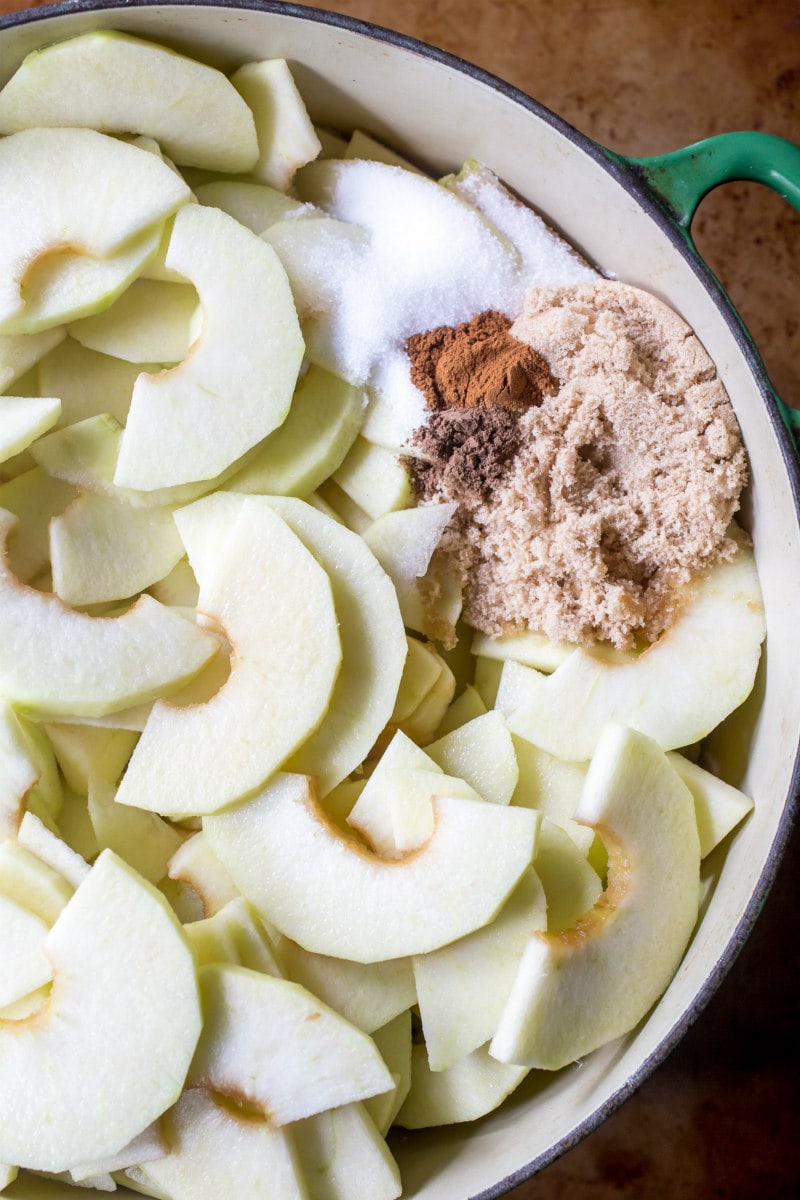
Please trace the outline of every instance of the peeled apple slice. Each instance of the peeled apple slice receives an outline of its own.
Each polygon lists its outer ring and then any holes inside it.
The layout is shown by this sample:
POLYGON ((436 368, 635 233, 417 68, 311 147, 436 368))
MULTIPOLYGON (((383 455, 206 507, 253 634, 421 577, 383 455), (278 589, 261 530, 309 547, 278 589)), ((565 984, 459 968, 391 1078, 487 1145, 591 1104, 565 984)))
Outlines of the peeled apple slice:
POLYGON ((272 248, 222 211, 198 205, 187 205, 175 217, 166 263, 188 279, 198 291, 203 312, 203 327, 187 358, 176 367, 156 375, 141 374, 135 383, 115 477, 115 484, 144 491, 215 477, 283 422, 290 407, 304 347, 286 274, 272 248))
POLYGON ((315 799, 306 776, 279 775, 255 800, 204 820, 205 836, 243 893, 266 920, 308 950, 361 962, 380 961, 430 951, 491 921, 533 856, 539 817, 529 811, 446 797, 435 799, 435 828, 429 842, 404 860, 385 860, 367 851, 361 844, 330 824, 315 799))
POLYGON ((0 978, 0 1008, 12 1003, 49 982, 52 977, 52 968, 44 950, 44 943, 49 928, 41 918, 7 897, 0 894, 0 958, 3 968, 0 978))
POLYGON ((46 949, 56 978, 49 1002, 35 1016, 11 1026, 0 1020, 0 1160, 39 1170, 57 1171, 116 1152, 159 1116, 178 1097, 199 1036, 201 1021, 197 983, 192 957, 177 921, 162 898, 112 853, 105 851, 47 936, 46 949))
POLYGON ((631 663, 606 662, 578 649, 548 677, 514 663, 506 664, 496 702, 511 729, 557 757, 571 762, 590 759, 604 726, 611 721, 629 724, 652 737, 665 750, 697 743, 744 701, 752 688, 765 634, 764 609, 752 550, 745 542, 745 534, 735 533, 740 547, 733 562, 718 564, 699 579, 673 626, 631 663))
POLYGON ((300 985, 236 966, 217 964, 203 967, 199 973, 205 1025, 187 1080, 189 1087, 200 1086, 257 1109, 275 1126, 281 1126, 325 1110, 385 1092, 393 1088, 393 1081, 371 1038, 344 1019, 300 985))
POLYGON ((612 724, 605 729, 592 760, 576 817, 599 832, 609 853, 607 888, 594 907, 574 926, 555 933, 535 934, 523 953, 519 971, 489 1050, 500 1061, 555 1071, 605 1043, 630 1031, 665 991, 682 958, 698 916, 700 888, 700 847, 693 798, 655 742, 640 732, 612 724))
POLYGON ((61 411, 61 401, 57 398, 44 398, 36 396, 28 396, 18 397, 5 395, 0 397, 0 463, 26 449, 32 442, 57 422, 61 411))
POLYGON ((49 254, 70 251, 101 259, 124 247, 125 243, 172 213, 189 198, 189 188, 173 171, 154 155, 90 129, 65 129, 41 128, 17 133, 0 140, 0 327, 4 333, 27 332, 23 292, 26 273, 49 254), (79 173, 74 168, 76 161, 82 163, 79 173))
POLYGON ((223 629, 232 647, 230 678, 209 701, 185 707, 155 704, 120 785, 116 802, 175 816, 212 813, 255 791, 313 733, 326 713, 341 662, 341 646, 329 577, 301 541, 263 498, 225 494, 194 505, 194 539, 200 543, 198 554, 176 515, 200 585, 199 610, 223 629), (206 512, 209 536, 218 535, 220 503, 224 503, 227 548, 221 556, 202 554, 206 512))
POLYGON ((250 171, 258 158, 258 146, 252 113, 225 76, 219 71, 169 49, 114 31, 99 31, 85 34, 30 53, 0 94, 0 132, 7 133, 36 126, 81 126, 118 134, 139 133, 153 138, 176 163, 227 172, 250 171))
MULTIPOLYGON (((153 699, 193 677, 218 650, 215 638, 148 596, 142 596, 132 608, 117 618, 93 617, 67 608, 58 597, 40 592, 19 582, 8 567, 4 554, 0 554, 0 608, 3 612, 4 634, 0 648, 0 688, 18 708, 36 713, 99 716, 153 699)), ((15 522, 12 515, 0 509, 0 544, 4 544, 15 522)))

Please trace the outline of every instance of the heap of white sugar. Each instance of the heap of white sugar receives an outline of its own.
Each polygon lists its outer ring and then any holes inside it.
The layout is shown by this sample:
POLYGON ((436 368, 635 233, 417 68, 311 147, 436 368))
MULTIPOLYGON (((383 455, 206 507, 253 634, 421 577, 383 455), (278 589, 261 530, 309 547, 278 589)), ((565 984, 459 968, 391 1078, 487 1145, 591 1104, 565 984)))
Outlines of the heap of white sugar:
POLYGON ((535 212, 516 198, 487 167, 471 160, 465 164, 458 176, 451 176, 444 181, 446 186, 474 206, 513 244, 520 254, 519 291, 513 311, 506 314, 515 317, 522 309, 525 291, 530 287, 550 287, 593 282, 599 278, 598 273, 535 212))
POLYGON ((381 163, 357 160, 324 160, 305 168, 302 181, 303 198, 311 199, 334 217, 361 226, 369 235, 368 250, 350 253, 340 241, 324 263, 326 245, 320 244, 316 273, 328 279, 328 295, 336 293, 323 314, 311 320, 305 332, 311 355, 316 351, 352 383, 368 382, 377 363, 402 346, 411 334, 441 326, 461 323, 490 307, 514 316, 521 310, 520 258, 509 242, 498 235, 477 210, 444 187, 424 177, 381 163))

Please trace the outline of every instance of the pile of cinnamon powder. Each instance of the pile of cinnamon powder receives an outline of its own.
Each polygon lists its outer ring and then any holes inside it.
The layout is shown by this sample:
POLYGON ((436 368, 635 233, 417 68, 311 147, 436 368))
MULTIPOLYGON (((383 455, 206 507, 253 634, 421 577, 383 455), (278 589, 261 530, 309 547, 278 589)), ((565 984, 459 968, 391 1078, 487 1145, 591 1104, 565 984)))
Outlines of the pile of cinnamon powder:
MULTIPOLYGON (((417 434, 416 445, 426 453, 427 465, 411 472, 421 500, 458 500, 461 506, 438 551, 456 565, 464 581, 464 619, 493 636, 528 628, 545 632, 555 640, 585 643, 605 639, 624 649, 641 637, 653 641, 675 618, 682 585, 712 563, 733 557, 736 547, 725 534, 746 479, 746 460, 735 416, 712 362, 687 325, 655 297, 626 285, 603 281, 593 284, 530 291, 523 314, 504 335, 531 348, 545 365, 536 398, 513 412, 515 449, 497 458, 489 435, 482 478, 480 451, 470 452, 477 469, 465 477, 448 469, 452 459, 430 453, 431 423, 417 434)), ((486 393, 479 409, 502 421, 510 410, 486 393)))

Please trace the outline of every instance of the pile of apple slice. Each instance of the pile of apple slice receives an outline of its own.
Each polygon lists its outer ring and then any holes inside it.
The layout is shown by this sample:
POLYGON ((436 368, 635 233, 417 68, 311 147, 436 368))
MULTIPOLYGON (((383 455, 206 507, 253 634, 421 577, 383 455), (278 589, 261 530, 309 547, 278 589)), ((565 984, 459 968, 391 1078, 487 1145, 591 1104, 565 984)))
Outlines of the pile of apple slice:
POLYGON ((107 1192, 122 1186, 166 1200, 233 1194, 273 1200, 393 1200, 402 1184, 384 1137, 394 1123, 410 1129, 477 1118, 497 1106, 532 1069, 554 1071, 634 1028, 669 985, 698 921, 701 859, 748 813, 750 801, 678 751, 701 740, 750 692, 765 627, 753 554, 742 535, 737 557, 694 582, 676 624, 653 646, 627 658, 554 645, 535 635, 491 640, 462 626, 458 584, 438 575, 434 552, 455 506, 414 507, 400 451, 423 415, 401 351, 407 333, 517 301, 525 284, 591 278, 595 273, 477 163, 437 185, 357 131, 349 143, 313 127, 284 61, 249 63, 231 75, 134 37, 93 32, 32 54, 0 93, 0 1037, 0 1190, 15 1195, 17 1169, 107 1192), (424 254, 407 257, 393 223, 399 211, 424 235, 424 254))

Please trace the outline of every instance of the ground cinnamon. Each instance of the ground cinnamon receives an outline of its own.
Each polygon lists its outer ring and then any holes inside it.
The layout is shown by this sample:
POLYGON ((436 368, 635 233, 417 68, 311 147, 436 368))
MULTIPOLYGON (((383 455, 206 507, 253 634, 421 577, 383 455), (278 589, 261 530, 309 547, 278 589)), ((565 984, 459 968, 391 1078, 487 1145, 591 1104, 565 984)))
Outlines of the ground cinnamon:
POLYGON ((445 492, 451 499, 470 504, 488 496, 503 478, 520 445, 520 431, 518 416, 506 408, 498 407, 448 408, 431 413, 426 424, 415 431, 411 442, 420 457, 410 456, 406 459, 415 493, 422 500, 429 500, 445 492))
POLYGON ((488 310, 457 326, 444 326, 409 337, 406 344, 411 364, 411 380, 426 398, 427 406, 433 410, 452 408, 501 408, 520 413, 542 402, 543 395, 555 391, 555 384, 546 362, 538 352, 509 333, 511 322, 502 313, 488 310))

